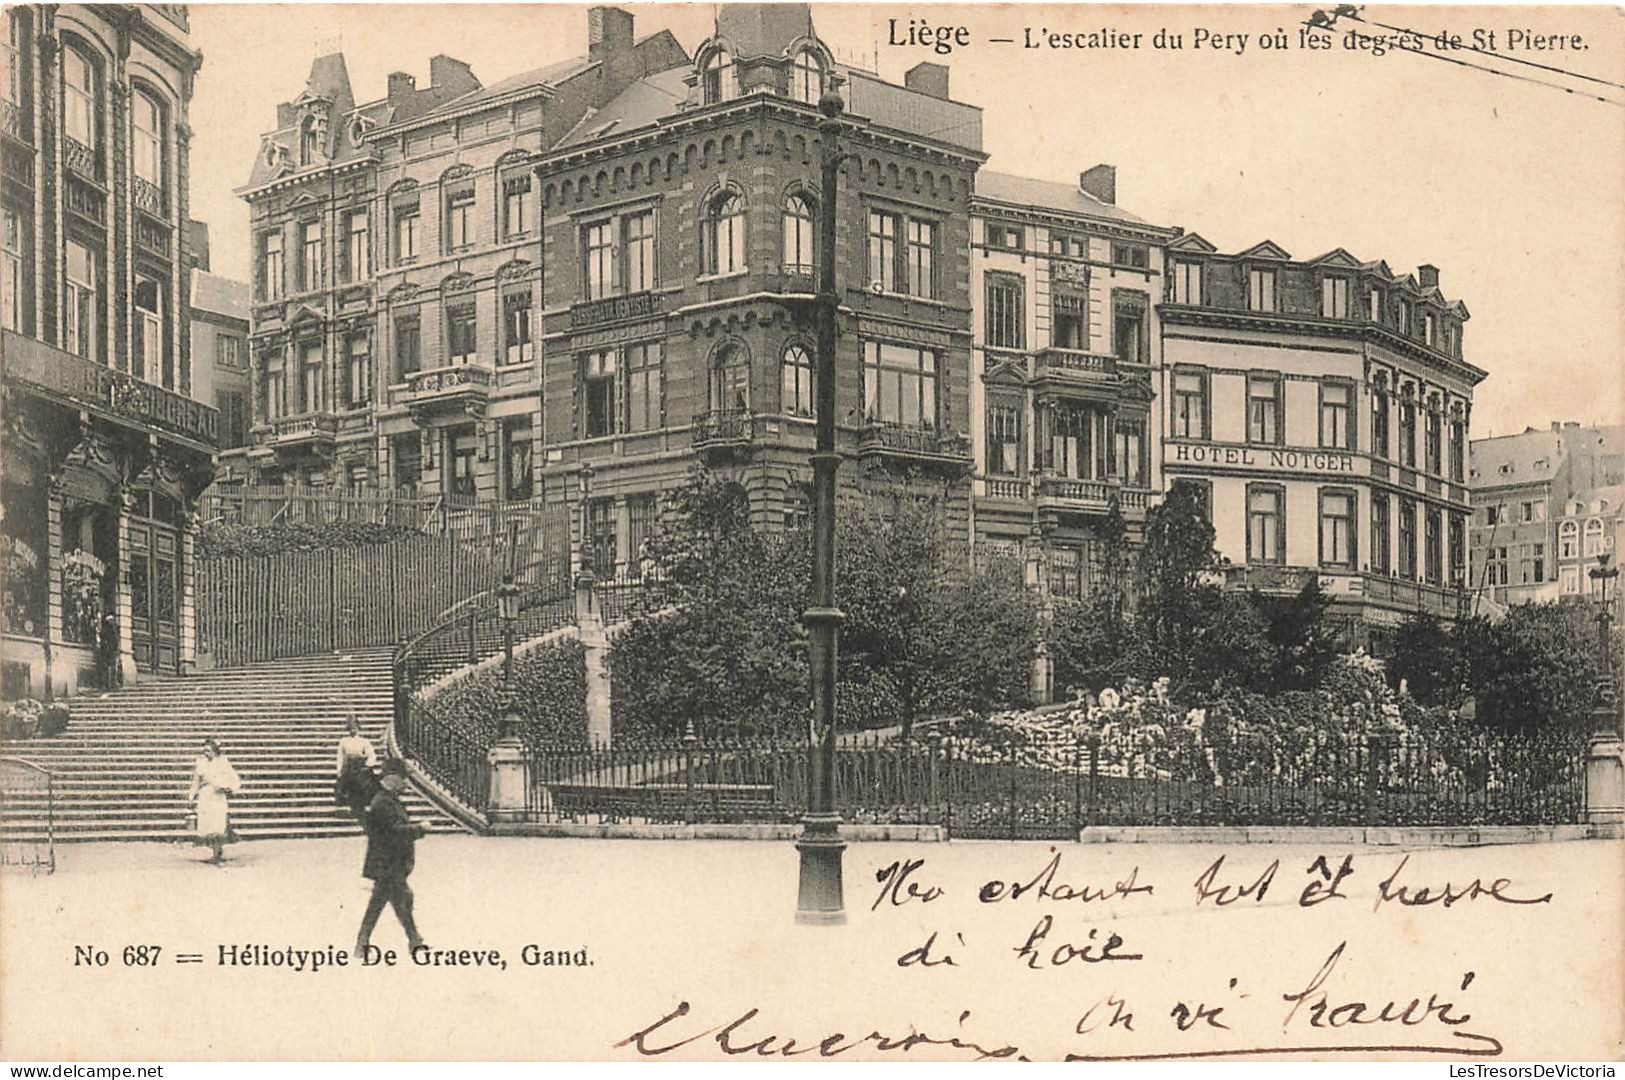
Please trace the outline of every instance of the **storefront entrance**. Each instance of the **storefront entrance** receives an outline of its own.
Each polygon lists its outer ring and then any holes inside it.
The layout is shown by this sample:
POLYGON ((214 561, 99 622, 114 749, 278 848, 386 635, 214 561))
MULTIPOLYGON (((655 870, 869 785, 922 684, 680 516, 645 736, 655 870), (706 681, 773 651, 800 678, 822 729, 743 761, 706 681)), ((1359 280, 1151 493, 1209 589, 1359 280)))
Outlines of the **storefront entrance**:
POLYGON ((128 560, 131 606, 131 646, 137 670, 145 673, 178 674, 180 670, 180 612, 181 552, 177 502, 161 494, 142 492, 130 519, 128 539, 128 560))

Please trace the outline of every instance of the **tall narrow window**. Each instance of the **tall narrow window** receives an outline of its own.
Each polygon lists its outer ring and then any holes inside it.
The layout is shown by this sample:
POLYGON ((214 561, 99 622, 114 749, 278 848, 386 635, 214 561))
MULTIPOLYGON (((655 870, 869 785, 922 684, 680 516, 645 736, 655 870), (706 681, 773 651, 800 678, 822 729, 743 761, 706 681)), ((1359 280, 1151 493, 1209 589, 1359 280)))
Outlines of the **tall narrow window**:
POLYGON ((1020 279, 1003 275, 988 275, 985 280, 985 342, 988 347, 1017 349, 1024 348, 1024 329, 1025 319, 1023 283, 1020 279))
POLYGON ((1356 564, 1355 537, 1355 518, 1356 498, 1353 492, 1339 491, 1322 491, 1320 498, 1320 562, 1322 566, 1343 569, 1354 569, 1356 564))
POLYGON ((503 300, 504 318, 503 322, 504 344, 503 358, 506 364, 528 363, 533 359, 531 301, 530 292, 509 293, 503 300))
POLYGON ((1372 388, 1372 452, 1377 456, 1385 459, 1391 457, 1390 436, 1390 398, 1385 386, 1379 385, 1372 388))
POLYGON ((1017 476, 1020 468, 1021 424, 1021 406, 1018 402, 990 400, 987 406, 987 471, 990 475, 1007 476, 1017 476))
POLYGON ((1433 313, 1427 312, 1423 315, 1424 335, 1424 341, 1431 347, 1438 348, 1437 321, 1433 313))
POLYGON ((1465 474, 1466 440, 1465 434, 1466 426, 1464 421, 1454 418, 1450 424, 1450 478, 1453 482, 1463 483, 1465 474))
POLYGON ((1088 345, 1087 293, 1084 289, 1057 289, 1052 283, 1051 296, 1051 315, 1052 343, 1055 347, 1086 351, 1088 345))
POLYGON ((4 70, 4 76, 0 83, 0 96, 7 103, 20 109, 24 102, 23 91, 25 79, 23 67, 26 44, 24 20, 25 16, 23 12, 14 8, 6 15, 6 34, 0 41, 0 64, 4 70))
POLYGON ((463 250, 474 245, 474 224, 473 219, 475 198, 472 190, 452 192, 447 198, 446 219, 446 250, 454 252, 463 250))
POLYGON ((613 576, 618 563, 617 524, 613 498, 598 498, 588 501, 588 516, 594 567, 606 576, 613 576))
POLYGON ((906 234, 907 248, 906 253, 907 291, 910 295, 930 299, 936 298, 934 267, 934 253, 936 228, 933 222, 912 217, 907 221, 906 234))
POLYGON ((1277 311, 1276 292, 1276 272, 1272 269, 1251 269, 1248 274, 1249 286, 1249 309, 1256 311, 1277 311))
POLYGON ((319 221, 310 221, 301 225, 301 259, 300 263, 301 289, 307 291, 319 289, 323 283, 323 247, 322 226, 319 221))
POLYGON ((1144 419, 1119 417, 1115 425, 1115 451, 1116 465, 1124 487, 1143 488, 1148 486, 1148 445, 1145 438, 1145 423, 1144 419))
POLYGON ((1338 276, 1327 276, 1322 279, 1322 316, 1326 318, 1347 319, 1349 314, 1349 305, 1350 283, 1347 278, 1338 276))
POLYGON ((1598 518, 1590 518, 1585 522, 1584 529, 1583 554, 1586 559, 1592 559, 1604 553, 1605 548, 1603 522, 1598 518))
POLYGON ((415 492, 417 485, 421 482, 422 462, 422 448, 419 434, 414 432, 409 434, 397 436, 390 440, 394 461, 393 478, 395 486, 410 493, 415 492))
POLYGON ((283 252, 283 237, 280 231, 265 233, 262 239, 261 261, 262 265, 262 293, 265 300, 272 301, 282 298, 285 283, 283 252))
POLYGON ((1565 560, 1572 560, 1579 557, 1579 527, 1577 521, 1567 520, 1561 524, 1559 531, 1559 558, 1565 560))
POLYGON ((98 285, 100 277, 97 261, 99 253, 70 239, 67 248, 66 284, 64 302, 64 343, 66 350, 86 359, 100 359, 98 327, 99 312, 98 285))
POLYGON ((1382 290, 1373 287, 1368 293, 1367 316, 1372 322, 1381 322, 1383 315, 1382 290))
POLYGON ((1191 261, 1176 261, 1174 265, 1173 286, 1173 299, 1175 304, 1198 305, 1203 304, 1202 279, 1202 264, 1191 261))
POLYGON ((1248 403, 1248 441, 1256 444, 1279 445, 1282 441, 1281 404, 1281 381, 1278 376, 1264 375, 1249 375, 1247 381, 1248 403))
POLYGON ((133 292, 135 313, 135 349, 131 370, 135 376, 170 387, 173 383, 173 372, 164 348, 162 290, 159 282, 153 278, 138 274, 133 292))
POLYGON ((133 131, 132 150, 133 166, 135 177, 157 188, 162 188, 163 136, 162 113, 159 104, 146 93, 137 90, 133 95, 133 131))
POLYGON ((610 435, 617 431, 616 386, 617 363, 614 351, 607 350, 586 355, 582 362, 582 385, 584 401, 585 437, 592 438, 610 435))
POLYGON ((527 175, 507 177, 504 181, 503 224, 505 238, 513 239, 527 235, 533 227, 533 201, 531 176, 527 175))
POLYGON ((510 423, 502 427, 504 478, 504 497, 511 501, 529 500, 533 495, 534 489, 532 463, 532 443, 529 427, 510 423))
MULTIPOLYGON (((1455 588, 1463 588, 1466 584, 1466 557, 1467 519, 1464 515, 1452 514, 1448 518, 1450 528, 1449 551, 1450 585, 1455 588)), ((1544 544, 1534 544, 1533 572, 1535 582, 1539 583, 1550 579, 1546 572, 1543 556, 1544 544)))
POLYGON ((1095 448, 1100 444, 1101 414, 1087 407, 1073 404, 1059 404, 1045 410, 1041 417, 1047 429, 1043 445, 1042 467, 1051 474, 1072 479, 1100 478, 1100 473, 1090 472, 1096 460, 1095 448))
POLYGON ((417 258, 419 251, 419 203, 415 200, 397 205, 395 209, 395 232, 396 258, 398 262, 407 262, 417 258))
POLYGON ((350 408, 359 408, 371 403, 371 359, 369 339, 364 333, 349 338, 347 346, 348 358, 348 404, 350 408))
POLYGON ((274 357, 267 355, 265 365, 265 371, 261 378, 261 397, 264 407, 264 420, 271 421, 281 417, 286 412, 286 378, 282 359, 279 355, 274 357))
POLYGON ((734 345, 724 345, 715 354, 708 378, 708 402, 713 413, 749 413, 751 406, 751 383, 749 362, 743 350, 734 345))
POLYGON ((706 104, 713 104, 734 99, 737 95, 737 79, 729 54, 724 50, 719 49, 713 52, 707 59, 704 76, 704 96, 706 104))
POLYGON ((587 301, 596 300, 612 295, 614 288, 614 245, 612 221, 607 220, 582 226, 582 245, 584 272, 584 290, 587 301))
POLYGON ((477 357, 477 339, 475 309, 472 303, 454 305, 447 309, 447 354, 449 362, 454 365, 472 363, 477 357))
POLYGON ((1442 419, 1437 408, 1430 406, 1426 409, 1425 424, 1425 471, 1433 476, 1442 473, 1442 419))
POLYGON ((796 53, 792 68, 792 95, 795 100, 816 106, 823 95, 824 85, 823 69, 818 57, 812 50, 804 48, 796 53))
POLYGON ((1407 580, 1415 580, 1417 575, 1417 500, 1402 497, 1399 502, 1399 572, 1401 577, 1407 580))
POLYGON ((318 341, 304 343, 300 347, 300 378, 301 398, 300 405, 304 412, 319 412, 325 409, 322 344, 318 341))
POLYGON ((645 431, 658 429, 661 425, 662 366, 663 346, 658 341, 629 346, 626 350, 628 431, 645 431))
POLYGON ((785 347, 782 359, 781 411, 788 415, 811 417, 814 413, 812 358, 808 350, 799 343, 792 342, 785 347))
POLYGON ((1149 361, 1148 309, 1146 303, 1140 297, 1119 295, 1113 297, 1113 338, 1115 354, 1119 360, 1129 363, 1144 363, 1149 361))
POLYGON ((804 194, 797 192, 786 196, 783 211, 783 269, 786 274, 813 275, 815 268, 814 225, 814 211, 810 199, 804 194))
POLYGON ((1326 448, 1353 449, 1353 431, 1351 418, 1353 410, 1353 385, 1345 382, 1323 382, 1321 388, 1320 445, 1326 448))
POLYGON ((25 263, 23 231, 24 227, 21 215, 9 207, 0 208, 0 327, 20 332, 23 327, 23 275, 25 263))
POLYGON ((396 361, 402 376, 419 371, 422 363, 421 348, 421 329, 419 315, 415 313, 396 315, 395 322, 396 361))
POLYGON ((1410 398, 1402 398, 1400 410, 1400 460, 1402 465, 1409 468, 1414 468, 1416 464, 1416 402, 1410 398))
POLYGON ((922 426, 935 427, 937 420, 937 357, 933 351, 867 340, 864 344, 865 356, 865 391, 866 413, 868 419, 914 427, 922 426))
POLYGON ((1207 439, 1207 410, 1206 405, 1207 383, 1204 373, 1191 371, 1176 371, 1173 376, 1173 422, 1174 436, 1182 438, 1207 439))
POLYGON ((1400 333, 1409 336, 1413 333, 1413 311, 1411 302, 1401 297, 1396 304, 1396 326, 1400 333))
POLYGON ((1370 557, 1371 570, 1378 574, 1388 574, 1392 571, 1391 554, 1391 540, 1390 499, 1386 493, 1374 492, 1371 498, 1371 534, 1370 557))
POLYGON ((881 211, 870 211, 868 231, 868 255, 869 279, 871 286, 877 286, 884 292, 896 292, 897 230, 898 221, 896 215, 881 211))
POLYGON ((307 116, 303 121, 300 128, 299 155, 299 163, 302 167, 314 164, 318 156, 318 137, 315 117, 307 116))
POLYGON ((1428 506, 1425 516, 1425 576, 1428 583, 1439 586, 1443 581, 1443 554, 1442 519, 1440 510, 1436 507, 1428 506))
POLYGON ((1279 486, 1249 485, 1247 489, 1248 523, 1248 562, 1285 563, 1285 527, 1283 507, 1283 491, 1279 486))
POLYGON ((70 47, 63 50, 64 124, 67 136, 86 148, 97 149, 97 103, 96 70, 91 60, 76 48, 70 47))
POLYGON ((463 496, 474 496, 477 492, 476 464, 477 450, 477 437, 471 432, 459 432, 455 430, 448 436, 449 480, 448 487, 451 494, 463 496))
POLYGON ((365 208, 350 211, 346 217, 346 265, 347 281, 358 282, 366 279, 370 273, 370 258, 369 215, 365 208))
POLYGON ((656 283, 656 246, 653 210, 625 214, 622 218, 622 241, 625 290, 629 295, 653 289, 656 283))
POLYGON ((710 204, 703 237, 705 253, 704 272, 709 275, 726 275, 746 269, 745 238, 746 224, 744 199, 734 191, 724 191, 714 198, 710 204))

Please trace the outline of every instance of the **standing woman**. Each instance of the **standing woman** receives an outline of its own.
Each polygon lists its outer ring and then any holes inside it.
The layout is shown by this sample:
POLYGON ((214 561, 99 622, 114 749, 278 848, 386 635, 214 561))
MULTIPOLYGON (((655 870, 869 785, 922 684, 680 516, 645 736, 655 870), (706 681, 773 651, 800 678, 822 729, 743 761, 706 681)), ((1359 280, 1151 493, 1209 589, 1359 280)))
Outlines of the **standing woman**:
POLYGON ((240 777, 229 761, 220 751, 219 743, 212 738, 205 740, 202 755, 196 760, 189 798, 195 803, 197 843, 208 845, 214 853, 208 862, 218 864, 224 861, 223 846, 237 838, 230 832, 228 820, 229 796, 237 791, 241 784, 240 777))
POLYGON ((339 741, 337 751, 335 802, 347 806, 359 820, 379 788, 374 772, 377 761, 377 754, 372 742, 361 734, 358 721, 353 713, 348 716, 347 726, 348 734, 339 741))

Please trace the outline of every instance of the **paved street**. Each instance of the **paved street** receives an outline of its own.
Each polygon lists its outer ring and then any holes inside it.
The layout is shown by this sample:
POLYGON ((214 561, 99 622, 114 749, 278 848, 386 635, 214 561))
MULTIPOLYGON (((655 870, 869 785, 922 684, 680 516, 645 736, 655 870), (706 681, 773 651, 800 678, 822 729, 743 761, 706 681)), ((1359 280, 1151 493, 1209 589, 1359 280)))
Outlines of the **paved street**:
MULTIPOLYGON (((1618 1018, 1621 958, 1594 948, 1586 928, 1611 926, 1625 902, 1625 864, 1620 843, 1593 842, 1414 852, 1388 890, 1450 887, 1464 898, 1407 910, 1375 898, 1406 852, 1382 847, 1359 850, 1329 900, 1301 907, 1306 885, 1331 890, 1346 851, 1297 847, 1061 846, 1040 843, 852 844, 845 859, 849 923, 842 928, 795 925, 796 852, 789 843, 490 839, 438 835, 421 842, 415 886, 419 921, 433 948, 481 951, 490 966, 400 965, 367 969, 221 966, 220 947, 343 951, 351 944, 368 888, 359 876, 361 840, 268 841, 238 845, 222 870, 202 865, 196 849, 157 844, 65 846, 56 875, 0 877, 9 934, 0 981, 0 1043, 8 1060, 80 1058, 634 1057, 613 1044, 690 1002, 690 1010, 643 1039, 650 1052, 711 1031, 669 1054, 698 1059, 762 1043, 861 1058, 974 1057, 976 1049, 904 1041, 910 1033, 1044 1058, 1299 1046, 1402 1045, 1488 1051, 1499 1040, 1510 1059, 1618 1058, 1621 1031, 1577 1028, 1569 1010, 1618 1018), (877 871, 906 859, 923 859, 878 906, 877 871), (161 945, 157 967, 125 966, 125 945, 161 945), (1396 1017, 1416 997, 1410 1024, 1368 1024, 1391 999, 1396 1017), (75 962, 75 946, 106 950, 106 966, 75 962), (1200 908, 1194 882, 1223 854, 1200 908), (927 964, 898 962, 935 933, 927 964), (587 959, 591 966, 526 964, 531 960, 587 959), (1311 990, 1294 1012, 1283 995, 1311 990), (202 954, 202 964, 175 963, 182 953, 202 954), (1324 853, 1329 874, 1307 869, 1324 853), (753 1007, 761 1012, 719 1034, 753 1007), (1258 888, 1272 859, 1279 870, 1258 888)), ((374 943, 401 951, 401 930, 387 911, 374 943)))

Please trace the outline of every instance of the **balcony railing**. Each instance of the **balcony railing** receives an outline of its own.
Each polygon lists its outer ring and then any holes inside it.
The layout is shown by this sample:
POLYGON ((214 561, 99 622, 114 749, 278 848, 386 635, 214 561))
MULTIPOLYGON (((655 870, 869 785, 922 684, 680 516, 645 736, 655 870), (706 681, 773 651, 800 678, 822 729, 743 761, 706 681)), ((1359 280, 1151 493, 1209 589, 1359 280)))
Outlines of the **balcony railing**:
POLYGON ((64 165, 68 170, 94 182, 99 182, 98 156, 95 150, 80 143, 70 137, 64 136, 62 142, 62 150, 64 165))
POLYGON ((1225 567, 1223 571, 1224 584, 1226 588, 1253 590, 1269 593, 1298 593, 1312 580, 1318 578, 1318 571, 1306 568, 1281 565, 1254 564, 1225 567))
POLYGON ((6 136, 27 143, 32 143, 32 132, 27 122, 28 116, 19 105, 10 101, 0 100, 0 131, 6 136))
POLYGON ((333 414, 325 412, 312 412, 276 419, 270 423, 269 441, 278 449, 309 447, 313 448, 332 444, 336 441, 338 430, 338 420, 333 414))
POLYGON ((744 445, 753 442, 755 423, 752 414, 744 410, 714 410, 700 414, 692 423, 692 445, 696 448, 713 448, 744 445))
POLYGON ((0 350, 4 357, 4 376, 7 383, 27 384, 48 398, 144 429, 152 427, 212 446, 217 442, 219 412, 184 396, 13 332, 0 332, 0 350))
POLYGON ((652 316, 661 312, 664 307, 664 295, 656 292, 643 292, 628 296, 616 296, 575 304, 571 309, 571 328, 577 330, 622 320, 652 316))
POLYGON ((1150 493, 1147 489, 1128 487, 1123 487, 1119 492, 1119 501, 1121 509, 1125 511, 1143 511, 1149 508, 1150 493))
POLYGON ((917 459, 928 462, 962 462, 970 458, 969 440, 961 435, 943 432, 932 426, 906 424, 871 420, 859 432, 859 454, 882 454, 917 459))
POLYGON ((493 372, 483 365, 465 364, 414 372, 407 375, 406 405, 414 412, 434 411, 439 409, 456 410, 477 410, 483 408, 494 380, 493 372))
POLYGON ((1031 489, 1029 481, 1023 478, 1003 477, 990 477, 985 480, 986 497, 1024 500, 1028 499, 1031 489))
POLYGON ((1085 351, 1051 346, 1038 351, 1036 355, 1036 374, 1041 377, 1048 375, 1094 382, 1109 382, 1115 379, 1117 371, 1117 362, 1114 357, 1090 353, 1085 351))
POLYGON ((1113 496, 1118 490, 1118 482, 1114 479, 1090 479, 1043 475, 1037 481, 1037 500, 1040 507, 1049 509, 1105 513, 1113 496))
POLYGON ((170 229, 161 223, 142 216, 137 216, 135 220, 136 225, 135 234, 138 248, 165 259, 170 258, 171 248, 170 229))
POLYGON ((133 199, 134 205, 139 209, 163 218, 167 214, 167 206, 163 190, 156 185, 136 176, 132 181, 133 199))

